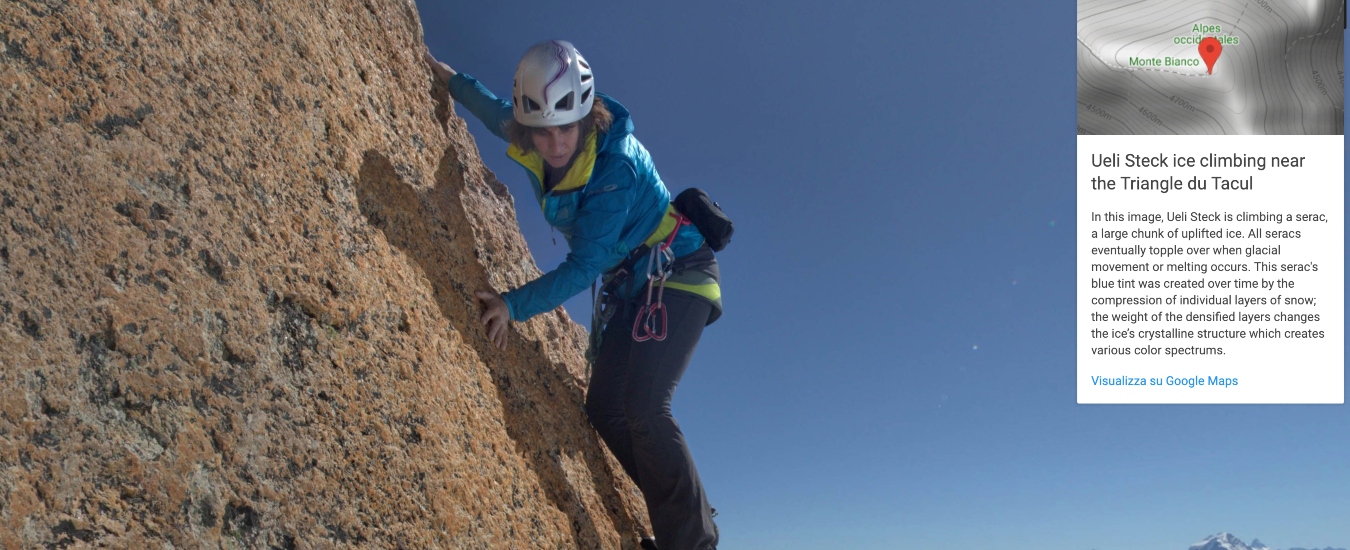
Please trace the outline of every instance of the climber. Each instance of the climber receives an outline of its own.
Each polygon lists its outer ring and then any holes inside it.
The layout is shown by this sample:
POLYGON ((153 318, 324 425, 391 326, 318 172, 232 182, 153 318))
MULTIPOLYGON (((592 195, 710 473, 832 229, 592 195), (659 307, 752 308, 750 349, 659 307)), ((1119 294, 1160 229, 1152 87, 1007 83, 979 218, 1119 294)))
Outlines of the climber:
MULTIPOLYGON (((646 150, 634 136, 630 113, 614 99, 597 92, 591 67, 571 43, 552 39, 531 46, 517 66, 511 101, 501 100, 471 76, 456 72, 427 52, 423 56, 437 79, 448 82, 451 96, 509 145, 507 154, 525 169, 546 221, 564 236, 570 252, 557 268, 502 295, 487 289, 475 293, 485 307, 481 319, 492 343, 505 349, 509 320, 522 321, 556 308, 603 277, 596 313, 608 319, 592 331, 600 340, 586 397, 588 420, 642 492, 656 540, 662 550, 714 550, 719 538, 707 499, 685 439, 671 412, 671 400, 705 326, 721 315, 719 272, 713 252, 698 229, 677 211, 646 150)), ((643 540, 643 548, 654 547, 651 539, 643 540)))

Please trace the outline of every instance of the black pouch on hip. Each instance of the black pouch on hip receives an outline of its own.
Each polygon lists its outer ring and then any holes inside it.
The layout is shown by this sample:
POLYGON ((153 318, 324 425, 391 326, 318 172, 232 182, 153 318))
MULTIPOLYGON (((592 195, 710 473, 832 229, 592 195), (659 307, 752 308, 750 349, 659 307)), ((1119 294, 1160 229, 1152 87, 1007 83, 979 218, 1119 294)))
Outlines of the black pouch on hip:
POLYGON ((698 188, 688 188, 677 195, 673 202, 676 209, 690 220, 703 236, 711 249, 715 252, 721 252, 731 240, 734 230, 734 225, 732 221, 712 199, 702 190, 698 188))

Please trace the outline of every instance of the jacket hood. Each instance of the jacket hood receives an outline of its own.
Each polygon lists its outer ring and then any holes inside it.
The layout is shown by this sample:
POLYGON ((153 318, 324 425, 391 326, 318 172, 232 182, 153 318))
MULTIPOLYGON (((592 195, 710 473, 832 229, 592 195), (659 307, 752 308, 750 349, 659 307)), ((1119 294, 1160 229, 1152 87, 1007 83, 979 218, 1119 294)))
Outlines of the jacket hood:
POLYGON ((611 145, 619 143, 626 137, 633 133, 634 127, 630 112, 621 104, 609 96, 602 93, 596 93, 597 98, 603 101, 613 118, 609 131, 602 136, 602 141, 598 146, 598 150, 605 150, 611 145))

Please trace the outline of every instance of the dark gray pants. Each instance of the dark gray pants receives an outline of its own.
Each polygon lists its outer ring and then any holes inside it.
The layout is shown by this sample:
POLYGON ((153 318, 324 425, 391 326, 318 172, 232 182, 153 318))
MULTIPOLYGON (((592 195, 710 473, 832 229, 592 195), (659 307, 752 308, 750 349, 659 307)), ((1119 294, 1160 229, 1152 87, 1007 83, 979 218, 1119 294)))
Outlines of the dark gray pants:
POLYGON ((632 337, 634 318, 642 304, 627 304, 606 326, 586 398, 586 411, 590 421, 627 473, 643 492, 657 544, 661 550, 703 550, 715 548, 718 541, 704 489, 681 431, 671 412, 671 400, 712 311, 712 304, 690 294, 667 291, 664 296, 669 327, 664 341, 635 342, 632 337))

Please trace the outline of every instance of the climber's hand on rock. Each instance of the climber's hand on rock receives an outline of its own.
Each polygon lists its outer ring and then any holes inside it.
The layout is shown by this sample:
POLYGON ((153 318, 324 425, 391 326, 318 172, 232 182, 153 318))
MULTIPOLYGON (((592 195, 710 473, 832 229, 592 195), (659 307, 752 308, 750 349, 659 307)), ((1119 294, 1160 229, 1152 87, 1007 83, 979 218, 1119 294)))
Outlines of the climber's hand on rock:
POLYGON ((477 297, 484 304, 484 311, 480 319, 481 323, 487 326, 489 340, 501 349, 505 350, 507 339, 507 330, 510 319, 509 310, 501 296, 495 292, 479 290, 475 293, 477 297))
POLYGON ((429 51, 424 51, 424 60, 437 79, 442 82, 448 82, 450 78, 457 73, 448 65, 442 62, 437 61, 433 55, 429 51))

